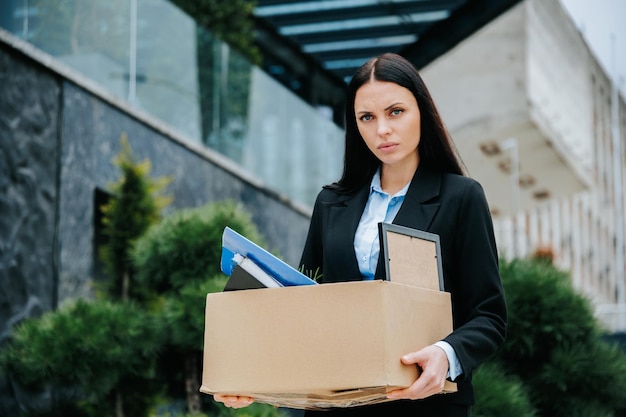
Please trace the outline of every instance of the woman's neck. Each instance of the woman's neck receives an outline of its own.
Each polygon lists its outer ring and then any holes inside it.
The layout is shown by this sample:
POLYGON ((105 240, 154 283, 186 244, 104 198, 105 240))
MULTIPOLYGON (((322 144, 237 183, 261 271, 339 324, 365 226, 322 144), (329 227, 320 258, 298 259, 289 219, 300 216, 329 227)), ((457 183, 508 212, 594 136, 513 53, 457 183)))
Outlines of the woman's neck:
POLYGON ((392 196, 394 195, 403 188, 411 181, 414 176, 419 164, 417 163, 403 166, 387 165, 383 164, 381 168, 381 188, 387 193, 392 196))

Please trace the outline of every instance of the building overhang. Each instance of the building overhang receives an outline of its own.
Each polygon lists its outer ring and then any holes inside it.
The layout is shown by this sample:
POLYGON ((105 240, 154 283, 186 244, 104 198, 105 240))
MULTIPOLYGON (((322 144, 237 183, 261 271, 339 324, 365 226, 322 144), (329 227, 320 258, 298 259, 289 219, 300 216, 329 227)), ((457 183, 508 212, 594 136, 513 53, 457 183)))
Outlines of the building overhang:
POLYGON ((480 181, 484 188, 494 217, 527 210, 552 199, 561 199, 590 188, 593 171, 593 115, 591 93, 591 78, 587 64, 588 56, 584 43, 556 0, 543 1, 527 1, 511 9, 422 70, 422 75, 443 117, 470 175, 480 181))

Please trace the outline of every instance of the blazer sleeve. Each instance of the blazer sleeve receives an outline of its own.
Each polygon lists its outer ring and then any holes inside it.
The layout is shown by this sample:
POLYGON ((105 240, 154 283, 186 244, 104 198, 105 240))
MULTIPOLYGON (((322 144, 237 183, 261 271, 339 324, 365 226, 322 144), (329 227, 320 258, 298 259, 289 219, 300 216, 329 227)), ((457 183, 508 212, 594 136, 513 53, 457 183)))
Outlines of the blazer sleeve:
POLYGON ((304 274, 311 277, 316 275, 323 274, 323 260, 322 237, 322 233, 321 192, 316 199, 313 210, 306 239, 299 266, 304 272, 304 274))
POLYGON ((455 228, 452 255, 448 267, 450 275, 447 285, 452 297, 454 324, 454 332, 445 339, 454 349, 463 368, 463 379, 470 379, 474 369, 493 354, 504 341, 506 333, 507 315, 505 298, 499 273, 498 257, 491 216, 483 189, 478 182, 470 180, 463 189, 455 221, 451 222, 455 228))

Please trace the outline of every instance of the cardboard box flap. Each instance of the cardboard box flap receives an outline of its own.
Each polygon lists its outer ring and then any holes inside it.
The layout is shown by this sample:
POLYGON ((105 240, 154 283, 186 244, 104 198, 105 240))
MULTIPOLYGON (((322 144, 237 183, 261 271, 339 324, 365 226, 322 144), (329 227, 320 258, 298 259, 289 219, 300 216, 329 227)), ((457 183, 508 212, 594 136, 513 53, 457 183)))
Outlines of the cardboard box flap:
POLYGON ((379 223, 379 229, 381 248, 385 270, 387 280, 426 289, 444 291, 444 287, 442 271, 442 263, 440 243, 438 235, 398 225, 386 223, 379 223))
MULTIPOLYGON (((236 393, 239 395, 243 395, 251 397, 257 402, 273 405, 279 407, 286 407, 295 409, 324 410, 333 407, 337 407, 342 408, 372 404, 376 404, 391 401, 387 396, 388 391, 401 387, 389 387, 380 386, 376 387, 361 388, 342 391, 314 392, 304 394, 302 393, 236 393)), ((455 382, 446 381, 443 390, 439 395, 457 392, 457 386, 455 382)), ((199 391, 210 394, 213 392, 203 385, 199 391)))

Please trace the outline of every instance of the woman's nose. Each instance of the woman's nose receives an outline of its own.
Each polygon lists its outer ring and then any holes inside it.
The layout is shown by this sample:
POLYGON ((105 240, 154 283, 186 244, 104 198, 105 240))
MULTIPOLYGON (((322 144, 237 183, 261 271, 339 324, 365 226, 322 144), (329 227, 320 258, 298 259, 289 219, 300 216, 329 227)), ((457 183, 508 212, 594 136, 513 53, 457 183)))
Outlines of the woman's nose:
POLYGON ((384 120, 379 119, 377 129, 379 136, 384 136, 388 135, 391 131, 391 129, 388 123, 384 120))

